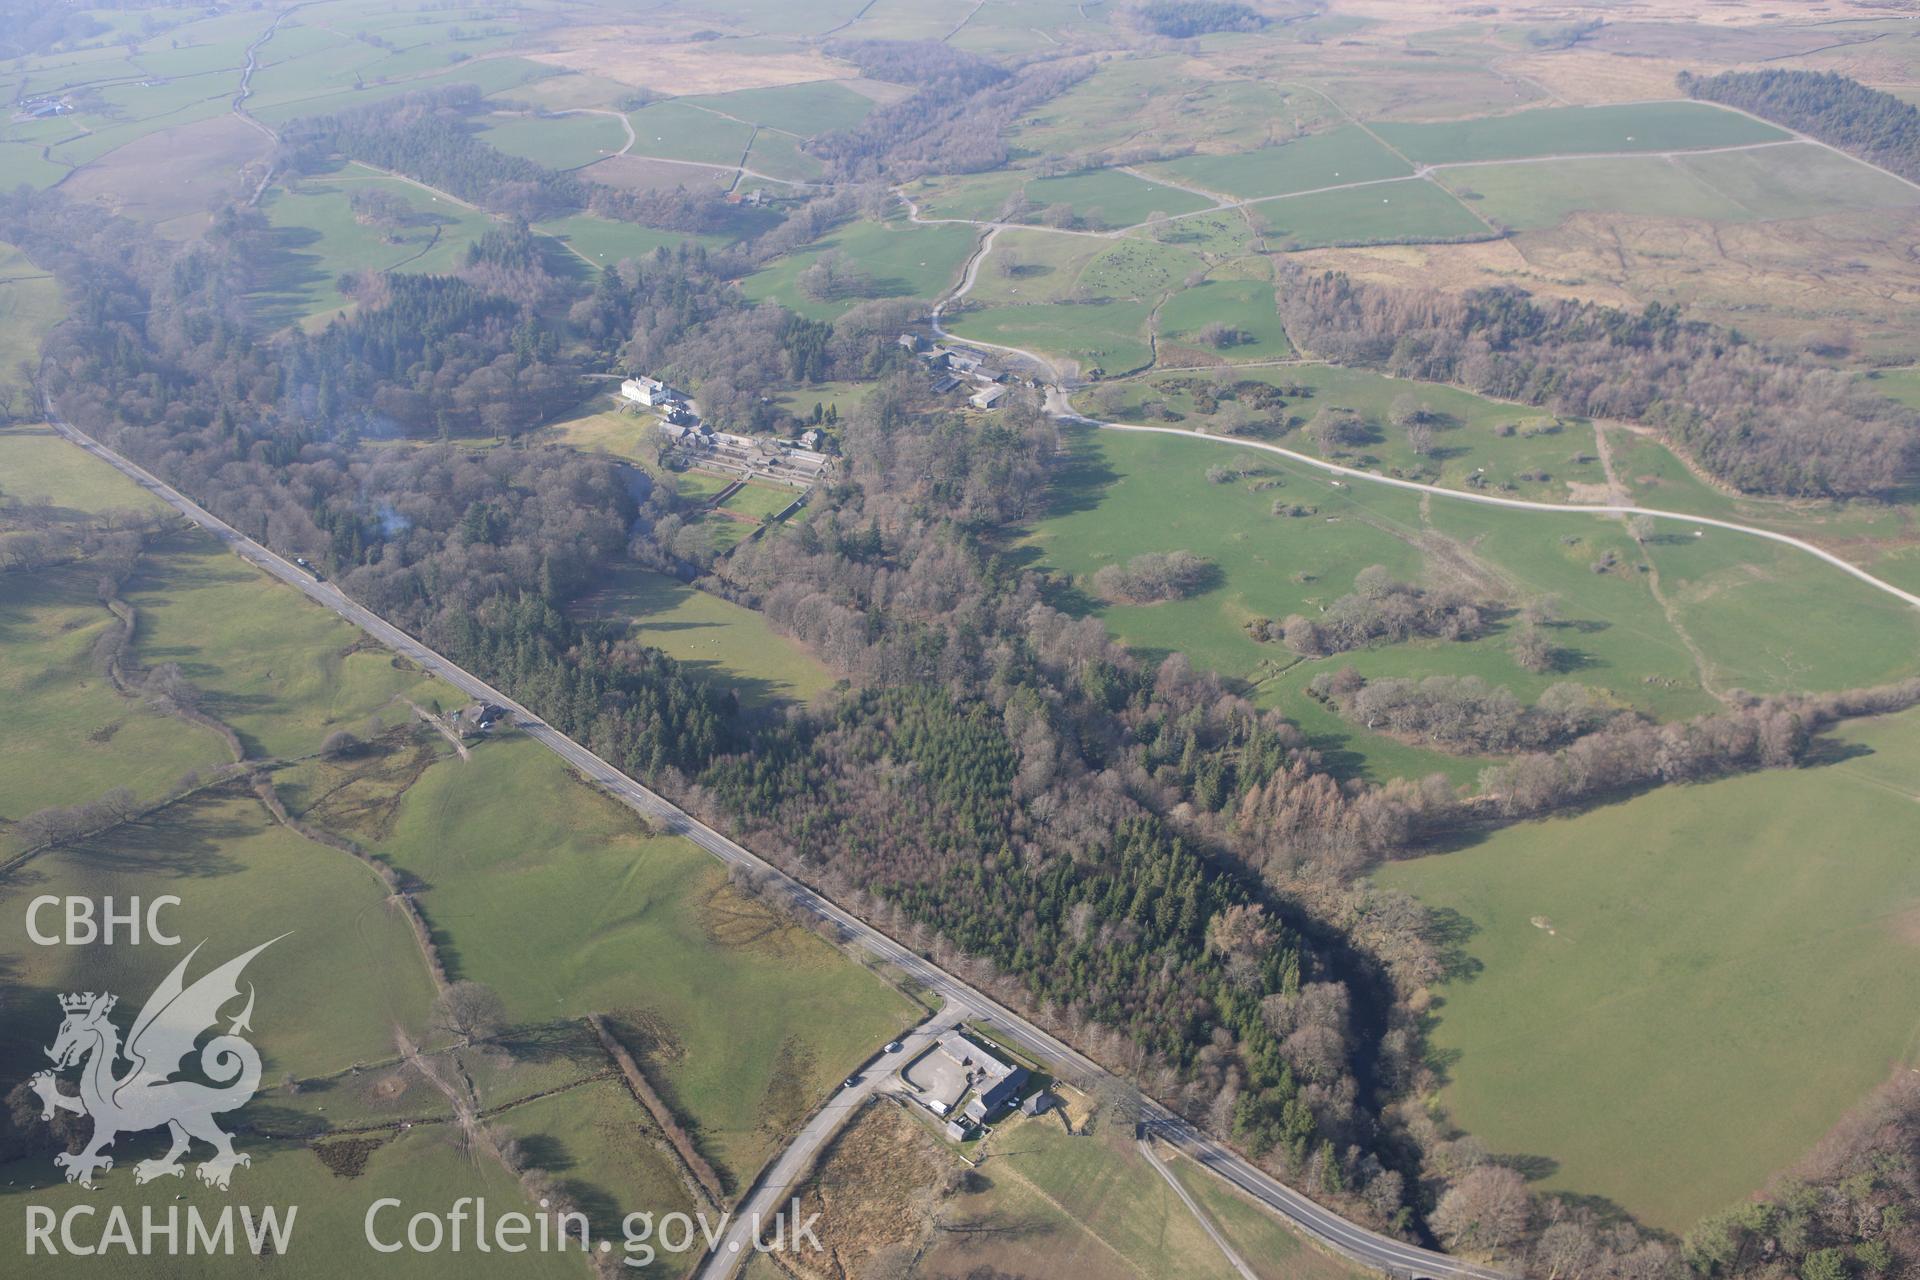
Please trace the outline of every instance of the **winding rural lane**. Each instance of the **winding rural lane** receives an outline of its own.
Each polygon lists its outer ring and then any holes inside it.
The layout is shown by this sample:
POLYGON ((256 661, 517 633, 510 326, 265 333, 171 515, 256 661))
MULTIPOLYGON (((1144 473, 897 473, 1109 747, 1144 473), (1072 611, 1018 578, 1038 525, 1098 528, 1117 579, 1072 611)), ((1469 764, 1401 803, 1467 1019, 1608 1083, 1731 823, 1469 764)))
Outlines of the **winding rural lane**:
POLYGON ((1342 477, 1482 505, 1537 512, 1628 517, 1643 516, 1727 530, 1771 541, 1807 553, 1910 606, 1920 609, 1920 595, 1885 581, 1857 565, 1806 540, 1766 529, 1717 518, 1628 504, 1572 504, 1503 497, 1397 478, 1332 462, 1269 442, 1207 435, 1178 428, 1105 421, 1075 411, 1054 360, 1027 349, 954 335, 940 323, 944 309, 970 292, 1003 224, 991 224, 965 269, 960 283, 930 309, 930 325, 939 337, 961 345, 985 347, 1017 355, 1051 372, 1052 381, 1045 388, 1045 409, 1054 419, 1106 430, 1175 436, 1268 453, 1342 477))
POLYGON ((1339 464, 1267 442, 1206 435, 1177 428, 1110 422, 1089 417, 1073 410, 1060 386, 1047 388, 1047 410, 1056 419, 1114 431, 1171 435, 1271 453, 1340 476, 1482 505, 1539 512, 1630 517, 1646 516, 1732 531, 1792 547, 1813 556, 1910 606, 1920 609, 1920 596, 1879 578, 1851 562, 1808 541, 1771 530, 1716 518, 1628 504, 1569 504, 1502 497, 1401 479, 1339 464))
MULTIPOLYGON (((236 555, 294 588, 468 696, 512 710, 517 728, 570 764, 583 778, 671 833, 682 835, 726 864, 754 869, 785 891, 794 909, 833 923, 844 938, 943 1000, 941 1024, 970 1019, 990 1027, 997 1038, 1075 1088, 1092 1092, 1110 1074, 1090 1058, 848 912, 741 845, 688 814, 578 744, 513 699, 262 544, 246 536, 144 468, 69 424, 43 391, 42 400, 49 424, 63 437, 110 466, 214 536, 236 555)), ((1142 1099, 1143 1136, 1157 1136, 1286 1218, 1330 1249, 1365 1266, 1411 1280, 1508 1280, 1507 1274, 1400 1241, 1359 1226, 1283 1184, 1152 1099, 1142 1099)), ((770 1183, 791 1167, 810 1162, 833 1128, 808 1126, 814 1141, 792 1143, 765 1179, 770 1183)), ((724 1280, 737 1267, 742 1255, 729 1252, 702 1273, 706 1280, 724 1280)), ((778 1202, 763 1194, 749 1200, 778 1202)))

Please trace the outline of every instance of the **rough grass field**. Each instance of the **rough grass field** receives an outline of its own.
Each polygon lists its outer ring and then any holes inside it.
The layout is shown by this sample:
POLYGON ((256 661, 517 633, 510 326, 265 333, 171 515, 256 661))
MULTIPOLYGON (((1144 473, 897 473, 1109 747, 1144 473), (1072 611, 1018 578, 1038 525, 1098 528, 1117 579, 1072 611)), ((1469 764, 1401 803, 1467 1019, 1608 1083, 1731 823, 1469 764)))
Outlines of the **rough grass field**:
POLYGON ((1252 207, 1274 247, 1283 251, 1321 246, 1461 240, 1491 237, 1494 233, 1450 193, 1433 182, 1413 178, 1333 190, 1272 199, 1252 207))
POLYGON ((1143 172, 1161 175, 1199 188, 1243 199, 1271 197, 1348 183, 1394 178, 1411 174, 1411 167, 1356 126, 1344 126, 1249 152, 1229 155, 1199 154, 1144 167, 1143 172))
POLYGON ((1431 1039, 1450 1081, 1441 1098, 1453 1119, 1501 1154, 1529 1156, 1548 1172, 1543 1185, 1612 1200, 1654 1225, 1676 1229, 1743 1198, 1812 1145, 1854 1102, 1919 1051, 1920 864, 1910 855, 1920 761, 1920 715, 1911 712, 1843 728, 1822 765, 1659 791, 1566 819, 1509 828, 1470 848, 1391 866, 1378 877, 1452 914, 1462 956, 1457 977, 1443 987, 1431 1039))
MULTIPOLYGON (((830 687, 834 679, 821 662, 796 642, 774 632, 759 614, 660 574, 634 569, 621 572, 578 603, 578 607, 602 617, 630 620, 635 639, 658 648, 712 682, 735 692, 747 706, 758 706, 787 701, 805 701, 830 687)), ((791 502, 792 490, 777 495, 791 502)))
POLYGON ((1705 103, 1669 101, 1587 107, 1545 107, 1504 115, 1434 123, 1379 122, 1372 127, 1387 143, 1419 163, 1446 163, 1585 153, 1689 150, 1787 140, 1790 135, 1770 124, 1705 103))
POLYGON ((443 761, 409 789, 381 850, 425 885, 421 905, 456 973, 494 986, 515 1019, 533 1022, 605 1011, 621 1024, 670 1105, 689 1118, 703 1151, 742 1187, 803 1115, 855 1064, 915 1017, 905 999, 807 932, 733 892, 716 860, 681 838, 645 836, 630 812, 580 786, 557 759, 528 739, 505 739, 476 752, 471 762, 443 761))

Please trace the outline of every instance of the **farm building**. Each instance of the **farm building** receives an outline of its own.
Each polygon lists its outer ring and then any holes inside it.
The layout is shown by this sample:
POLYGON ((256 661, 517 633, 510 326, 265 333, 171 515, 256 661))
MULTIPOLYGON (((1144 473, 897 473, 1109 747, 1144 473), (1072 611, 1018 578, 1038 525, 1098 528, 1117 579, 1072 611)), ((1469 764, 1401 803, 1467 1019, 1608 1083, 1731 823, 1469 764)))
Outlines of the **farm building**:
POLYGON ((1026 1069, 1009 1063, 970 1036, 956 1029, 943 1034, 932 1049, 902 1072, 902 1079, 916 1091, 923 1106, 952 1123, 981 1124, 1011 1105, 1030 1076, 1026 1069))
POLYGON ((976 408, 984 410, 994 409, 1005 393, 1005 387, 991 384, 983 387, 972 395, 969 402, 976 408))

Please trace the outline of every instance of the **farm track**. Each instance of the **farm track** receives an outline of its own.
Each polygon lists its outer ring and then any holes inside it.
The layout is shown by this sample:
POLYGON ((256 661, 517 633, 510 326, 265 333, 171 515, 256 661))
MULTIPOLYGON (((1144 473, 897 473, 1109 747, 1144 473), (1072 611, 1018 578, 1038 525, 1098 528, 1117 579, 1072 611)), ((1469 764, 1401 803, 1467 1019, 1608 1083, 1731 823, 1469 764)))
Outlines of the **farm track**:
MULTIPOLYGON (((476 699, 510 709, 519 730, 560 757, 586 781, 671 833, 680 835, 728 865, 752 868, 783 890, 795 911, 833 925, 842 937, 944 1001, 941 1022, 973 1020, 992 1027, 995 1035, 1060 1079, 1086 1092, 1110 1076, 1098 1063, 872 926, 594 755, 511 698, 345 595, 332 583, 319 581, 270 549, 243 534, 137 464, 70 425, 43 392, 47 421, 61 436, 123 474, 213 536, 236 555, 357 626, 386 647, 476 699)), ((1507 1273, 1408 1244, 1361 1227, 1276 1180, 1154 1100, 1142 1100, 1142 1136, 1156 1136, 1255 1198, 1343 1257, 1397 1277, 1443 1280, 1508 1280, 1507 1273)), ((775 1202, 772 1173, 809 1163, 834 1126, 826 1124, 816 1141, 791 1144, 739 1208, 743 1214, 775 1202)), ((742 1256, 722 1250, 701 1275, 730 1277, 742 1256)))
POLYGON ((940 323, 943 310, 969 292, 1001 226, 997 225, 984 237, 959 286, 931 309, 931 324, 936 334, 951 341, 1003 351, 1020 356, 1051 372, 1053 379, 1045 389, 1045 409, 1054 419, 1106 430, 1175 436, 1269 453, 1338 476, 1479 505, 1558 514, 1583 514, 1629 518, 1641 515, 1741 533, 1800 550, 1913 607, 1920 608, 1920 595, 1888 583, 1840 556, 1794 536, 1722 519, 1624 503, 1592 504, 1556 503, 1483 494, 1397 478, 1339 464, 1268 442, 1209 436, 1184 429, 1105 421, 1079 413, 1071 404, 1068 387, 1060 380, 1056 363, 1034 351, 1006 345, 980 342, 951 333, 940 323))

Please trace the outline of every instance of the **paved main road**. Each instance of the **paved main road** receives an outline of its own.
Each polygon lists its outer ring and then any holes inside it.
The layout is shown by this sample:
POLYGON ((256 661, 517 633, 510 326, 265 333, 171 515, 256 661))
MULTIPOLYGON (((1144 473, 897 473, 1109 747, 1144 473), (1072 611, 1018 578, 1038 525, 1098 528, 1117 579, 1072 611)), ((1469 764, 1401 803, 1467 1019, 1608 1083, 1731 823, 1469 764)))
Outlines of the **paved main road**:
MULTIPOLYGON (((739 844, 702 823, 600 759, 506 695, 266 547, 250 539, 138 465, 65 422, 49 398, 43 398, 49 423, 64 437, 111 466, 212 534, 234 553, 362 628, 377 640, 473 698, 511 709, 521 730, 561 757, 585 778, 671 832, 683 835, 727 864, 754 868, 782 888, 797 909, 834 923, 847 938, 944 1000, 940 1026, 970 1019, 991 1027, 995 1036, 1073 1087, 1090 1092, 1109 1074, 1091 1059, 847 912, 739 844)), ((1145 1100, 1142 1119, 1148 1133, 1183 1152, 1288 1219, 1328 1247, 1364 1265, 1402 1277, 1429 1277, 1435 1280, 1507 1280, 1504 1273, 1404 1243, 1358 1226, 1279 1182, 1155 1102, 1145 1100)), ((789 1180, 808 1165, 837 1120, 832 1109, 854 1106, 856 1091, 844 1091, 778 1160, 765 1181, 789 1180)), ((734 1266, 716 1263, 708 1278, 729 1276, 734 1266)), ((757 1188, 749 1202, 778 1203, 757 1188)), ((876 1078, 891 1073, 876 1066, 876 1078)))

